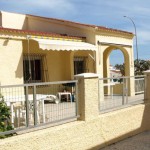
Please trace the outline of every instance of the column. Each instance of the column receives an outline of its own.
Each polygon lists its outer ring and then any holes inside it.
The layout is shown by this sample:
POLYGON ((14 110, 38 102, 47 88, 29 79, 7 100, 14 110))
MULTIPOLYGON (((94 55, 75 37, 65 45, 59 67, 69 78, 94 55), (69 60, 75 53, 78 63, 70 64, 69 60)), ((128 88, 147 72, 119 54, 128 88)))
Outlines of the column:
POLYGON ((150 103, 150 70, 148 70, 143 73, 146 75, 145 80, 145 86, 144 99, 145 101, 149 101, 150 103))
POLYGON ((79 101, 78 105, 80 118, 79 119, 81 120, 88 121, 98 117, 99 115, 99 93, 98 89, 99 89, 98 83, 99 79, 99 75, 98 74, 90 73, 82 73, 84 74, 75 75, 75 79, 79 80, 78 81, 78 94, 79 98, 78 103, 79 101))

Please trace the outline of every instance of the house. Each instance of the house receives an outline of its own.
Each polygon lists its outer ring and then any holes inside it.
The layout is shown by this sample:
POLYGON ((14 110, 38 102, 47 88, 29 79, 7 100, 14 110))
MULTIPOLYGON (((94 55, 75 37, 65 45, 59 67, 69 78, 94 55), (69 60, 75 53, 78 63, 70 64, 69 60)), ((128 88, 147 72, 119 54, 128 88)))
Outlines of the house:
MULTIPOLYGON (((124 138, 148 129, 149 124, 147 120, 149 112, 149 103, 150 95, 148 91, 150 87, 150 72, 146 71, 146 82, 145 87, 146 91, 144 95, 147 102, 141 105, 135 105, 135 103, 128 103, 129 97, 135 95, 134 80, 133 34, 129 32, 103 27, 99 26, 83 24, 69 21, 30 15, 19 14, 1 11, 0 14, 0 61, 1 67, 0 71, 1 95, 1 99, 4 99, 11 112, 10 120, 15 129, 11 133, 16 133, 28 129, 34 131, 40 128, 40 131, 14 137, 9 140, 5 139, 0 146, 9 149, 19 147, 34 149, 36 147, 43 148, 43 141, 46 148, 53 149, 67 149, 70 145, 72 149, 96 149, 107 144, 111 144, 117 140, 121 140, 124 138), (122 83, 115 83, 111 81, 110 74, 109 54, 116 49, 122 51, 125 59, 125 75, 130 77, 125 77, 122 83), (70 86, 72 91, 63 89, 64 84, 70 86), (45 82, 47 83, 25 84, 22 83, 31 83, 35 82, 45 82), (103 114, 109 110, 114 112, 107 115, 103 114), (75 74, 80 74, 76 76, 79 81, 73 79, 75 74), (48 101, 56 99, 55 104, 48 101), (114 94, 118 96, 116 99, 112 99, 114 94), (49 123, 52 128, 41 130, 48 127, 49 123), (84 72, 88 72, 92 75, 82 74, 84 72), (63 125, 55 127, 58 123, 63 125), (125 107, 133 105, 133 107, 125 108, 125 107), (52 81, 62 81, 60 82, 50 82, 52 81), (66 100, 60 104, 61 100, 66 100), (123 107, 123 111, 118 109, 123 107), (106 98, 103 97, 106 93, 106 98), (27 136, 30 137, 27 141, 27 136), (98 73, 99 75, 91 73, 98 73), (116 112, 113 111, 117 108, 116 112), (73 89, 75 84, 75 90, 73 89), (98 138, 101 140, 96 140, 98 138)), ((135 99, 137 104, 141 103, 141 99, 135 99)), ((7 135, 12 131, 6 132, 7 135)))
POLYGON ((111 65, 110 65, 109 69, 110 73, 110 77, 112 78, 116 77, 114 78, 121 77, 122 76, 121 72, 118 68, 117 70, 116 67, 115 67, 111 65))
POLYGON ((132 33, 125 31, 98 26, 85 24, 69 21, 59 19, 49 18, 39 16, 20 14, 0 11, 0 62, 1 66, 0 73, 0 79, 1 85, 19 84, 33 82, 44 82, 53 81, 72 80, 75 74, 86 72, 97 73, 102 77, 109 77, 109 55, 112 50, 117 49, 122 50, 125 60, 125 70, 127 76, 134 76, 133 53, 133 39, 134 35, 132 33))

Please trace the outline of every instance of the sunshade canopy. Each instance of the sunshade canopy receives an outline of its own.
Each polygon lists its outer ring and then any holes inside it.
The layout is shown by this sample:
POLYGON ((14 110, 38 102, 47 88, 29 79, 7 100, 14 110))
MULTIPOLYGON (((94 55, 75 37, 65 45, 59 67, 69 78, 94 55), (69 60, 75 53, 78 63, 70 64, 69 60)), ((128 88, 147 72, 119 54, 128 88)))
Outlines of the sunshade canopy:
POLYGON ((43 49, 44 50, 58 50, 56 51, 65 50, 69 51, 84 50, 89 50, 96 51, 96 46, 89 43, 84 42, 70 41, 57 40, 43 39, 34 38, 31 40, 34 40, 38 42, 39 44, 39 48, 43 49))

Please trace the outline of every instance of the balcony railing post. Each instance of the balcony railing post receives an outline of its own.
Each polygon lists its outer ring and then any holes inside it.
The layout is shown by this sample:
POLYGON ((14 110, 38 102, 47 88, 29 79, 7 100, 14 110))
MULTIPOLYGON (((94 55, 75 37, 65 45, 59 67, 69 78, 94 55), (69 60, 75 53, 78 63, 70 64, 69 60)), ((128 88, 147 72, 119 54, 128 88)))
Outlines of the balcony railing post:
POLYGON ((122 92, 123 92, 122 95, 122 105, 126 104, 125 103, 125 89, 124 91, 125 85, 125 79, 123 77, 123 85, 122 89, 123 87, 122 92))
POLYGON ((128 103, 128 82, 129 78, 123 78, 123 88, 122 101, 123 106, 124 105, 128 103))
POLYGON ((75 102, 76 106, 76 116, 79 116, 78 103, 78 82, 76 82, 75 85, 75 92, 76 98, 75 96, 76 104, 75 102))
POLYGON ((126 78, 125 81, 125 87, 126 99, 126 104, 128 104, 128 85, 130 78, 126 78))
POLYGON ((26 112, 26 125, 28 128, 29 124, 29 106, 28 93, 28 86, 25 86, 25 98, 26 112))
POLYGON ((37 106, 36 93, 36 85, 33 85, 33 103, 34 117, 34 125, 36 126, 38 121, 37 120, 37 106))

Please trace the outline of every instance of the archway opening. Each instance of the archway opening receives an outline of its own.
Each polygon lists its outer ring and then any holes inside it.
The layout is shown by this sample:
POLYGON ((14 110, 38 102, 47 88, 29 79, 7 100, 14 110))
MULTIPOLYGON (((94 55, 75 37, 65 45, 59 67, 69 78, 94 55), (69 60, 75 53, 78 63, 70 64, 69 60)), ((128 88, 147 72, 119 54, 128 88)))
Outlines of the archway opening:
POLYGON ((110 70, 118 70, 122 69, 119 76, 130 76, 130 70, 129 55, 126 49, 125 49, 121 47, 111 46, 107 48, 106 48, 103 54, 103 77, 106 78, 112 77, 115 76, 110 74, 110 70), (116 65, 117 67, 117 68, 115 67, 116 65))
POLYGON ((110 77, 116 77, 123 76, 125 75, 124 66, 124 57, 123 52, 119 49, 116 49, 112 50, 109 56, 109 71, 110 77))
MULTIPOLYGON (((115 89, 117 89, 115 93, 120 94, 125 92, 129 94, 129 95, 133 95, 135 94, 134 89, 134 78, 131 79, 129 76, 132 76, 132 72, 134 68, 133 69, 132 58, 132 53, 130 53, 129 49, 126 49, 120 46, 109 46, 104 50, 103 57, 103 77, 105 78, 104 81, 105 85, 115 84, 113 85, 118 88, 115 89), (112 76, 110 73, 110 65, 112 61, 112 55, 114 60, 115 58, 115 62, 112 63, 114 64, 118 63, 122 63, 121 66, 123 63, 123 73, 119 74, 114 73, 112 76), (129 89, 125 91, 123 91, 121 90, 124 89, 129 89), (127 76, 124 78, 122 78, 122 76, 127 76), (116 80, 116 81, 114 80, 115 78, 116 80), (129 79, 126 79, 127 78, 129 79), (119 91, 120 90, 122 91, 119 91), (127 91, 129 92, 126 92, 127 91)), ((110 90, 107 86, 104 91, 105 94, 109 94, 110 92, 110 90)))

